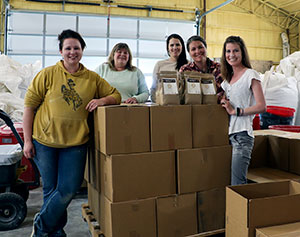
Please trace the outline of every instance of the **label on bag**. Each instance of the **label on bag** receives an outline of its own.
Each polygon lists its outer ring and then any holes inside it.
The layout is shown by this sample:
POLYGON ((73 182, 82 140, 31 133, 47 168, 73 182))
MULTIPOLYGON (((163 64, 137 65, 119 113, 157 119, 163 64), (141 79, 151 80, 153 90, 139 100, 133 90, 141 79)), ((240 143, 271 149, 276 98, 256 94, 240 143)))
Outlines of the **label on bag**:
POLYGON ((213 80, 203 80, 202 78, 201 83, 201 88, 204 95, 214 95, 216 94, 216 90, 214 85, 213 80))
POLYGON ((178 94, 178 90, 176 80, 171 78, 164 78, 163 80, 162 78, 163 84, 164 95, 165 94, 178 94))
POLYGON ((200 81, 198 80, 189 78, 188 80, 187 78, 187 90, 188 94, 201 94, 201 92, 200 81))

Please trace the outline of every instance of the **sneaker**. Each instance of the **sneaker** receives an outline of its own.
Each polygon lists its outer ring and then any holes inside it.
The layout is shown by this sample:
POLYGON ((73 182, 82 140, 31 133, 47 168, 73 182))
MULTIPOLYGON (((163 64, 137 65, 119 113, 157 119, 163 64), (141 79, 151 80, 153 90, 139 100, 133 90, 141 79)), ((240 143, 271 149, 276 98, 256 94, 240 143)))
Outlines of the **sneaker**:
POLYGON ((34 224, 39 214, 40 213, 36 213, 33 219, 33 227, 32 232, 30 236, 31 237, 35 237, 35 225, 34 224))
POLYGON ((35 237, 35 227, 33 223, 33 227, 32 232, 30 236, 31 237, 35 237))

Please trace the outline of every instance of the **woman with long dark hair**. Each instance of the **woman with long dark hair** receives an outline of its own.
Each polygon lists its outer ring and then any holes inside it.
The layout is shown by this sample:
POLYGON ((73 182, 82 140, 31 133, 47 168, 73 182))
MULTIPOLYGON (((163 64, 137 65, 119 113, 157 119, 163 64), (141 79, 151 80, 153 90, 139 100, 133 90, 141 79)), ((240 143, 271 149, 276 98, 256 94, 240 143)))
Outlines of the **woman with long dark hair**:
POLYGON ((186 52, 184 46, 184 42, 181 36, 177 34, 172 34, 167 38, 166 43, 166 47, 169 57, 168 59, 162 60, 157 62, 154 68, 153 73, 153 80, 151 88, 151 99, 154 103, 155 101, 155 95, 156 87, 157 73, 161 72, 162 71, 179 71, 180 67, 188 63, 187 59, 186 58, 186 52))

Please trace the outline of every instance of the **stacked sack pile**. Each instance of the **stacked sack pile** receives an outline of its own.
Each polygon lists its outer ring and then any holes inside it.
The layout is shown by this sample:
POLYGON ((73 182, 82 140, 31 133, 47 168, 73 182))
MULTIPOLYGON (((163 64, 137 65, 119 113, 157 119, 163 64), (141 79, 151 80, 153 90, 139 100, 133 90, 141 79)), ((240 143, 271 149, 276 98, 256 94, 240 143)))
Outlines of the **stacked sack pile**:
POLYGON ((300 94, 300 52, 295 52, 280 61, 280 64, 276 67, 273 66, 270 71, 267 71, 262 77, 262 85, 267 105, 285 107, 295 109, 293 125, 300 125, 300 103, 298 103, 300 94))
MULTIPOLYGON (((0 55, 0 99, 1 97, 0 105, 0 109, 4 110, 11 118, 15 122, 22 122, 24 97, 28 86, 35 75, 41 67, 41 62, 39 61, 33 64, 28 64, 22 65, 5 55, 0 55)), ((5 123, 1 119, 0 124, 5 123)))
POLYGON ((95 142, 88 159, 85 178, 88 182, 88 203, 101 229, 106 237, 133 236, 153 237, 186 236, 224 228, 225 222, 225 186, 230 184, 231 148, 228 142, 228 116, 226 112, 217 102, 217 98, 214 79, 211 75, 197 73, 175 74, 171 72, 163 72, 158 75, 158 90, 156 94, 159 105, 117 106, 111 106, 99 107, 94 113, 94 132, 95 142))

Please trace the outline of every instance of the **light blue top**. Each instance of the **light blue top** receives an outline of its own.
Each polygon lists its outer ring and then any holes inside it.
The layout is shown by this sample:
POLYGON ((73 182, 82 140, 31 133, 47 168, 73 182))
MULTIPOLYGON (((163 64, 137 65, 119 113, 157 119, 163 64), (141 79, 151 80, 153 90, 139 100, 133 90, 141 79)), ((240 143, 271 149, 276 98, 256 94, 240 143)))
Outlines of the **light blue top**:
POLYGON ((95 69, 95 72, 99 74, 103 78, 112 86, 116 88, 120 93, 122 97, 122 102, 126 101, 129 98, 133 97, 137 99, 138 103, 142 103, 146 102, 149 96, 149 91, 143 74, 140 69, 136 68, 132 71, 126 69, 122 71, 115 71, 111 69, 107 63, 103 63, 95 69))

